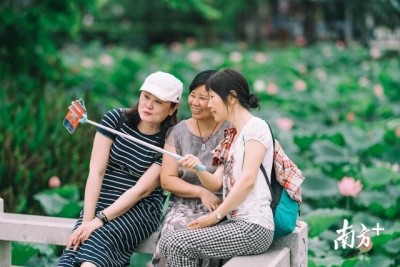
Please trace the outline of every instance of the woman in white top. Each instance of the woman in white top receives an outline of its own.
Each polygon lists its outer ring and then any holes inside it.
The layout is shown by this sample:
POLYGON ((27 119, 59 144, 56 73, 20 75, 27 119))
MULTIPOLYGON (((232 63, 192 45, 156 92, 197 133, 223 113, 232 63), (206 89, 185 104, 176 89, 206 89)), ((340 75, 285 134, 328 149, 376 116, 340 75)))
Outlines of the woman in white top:
POLYGON ((216 122, 228 121, 235 127, 224 130, 224 139, 215 150, 213 164, 218 165, 217 170, 212 174, 206 171, 199 171, 193 167, 201 163, 198 158, 192 155, 185 155, 179 162, 183 168, 196 173, 204 187, 213 192, 223 188, 223 203, 211 212, 189 223, 186 229, 171 231, 165 234, 160 241, 160 249, 168 266, 196 266, 196 260, 204 258, 231 258, 236 256, 260 254, 268 250, 272 242, 274 233, 274 224, 272 211, 270 205, 272 198, 263 174, 259 168, 262 163, 268 173, 271 173, 273 152, 273 145, 272 138, 268 124, 263 120, 252 115, 248 109, 259 107, 259 96, 250 93, 248 83, 242 74, 232 69, 224 69, 211 76, 205 85, 210 95, 209 106, 216 122), (226 216, 227 220, 221 221, 226 216))

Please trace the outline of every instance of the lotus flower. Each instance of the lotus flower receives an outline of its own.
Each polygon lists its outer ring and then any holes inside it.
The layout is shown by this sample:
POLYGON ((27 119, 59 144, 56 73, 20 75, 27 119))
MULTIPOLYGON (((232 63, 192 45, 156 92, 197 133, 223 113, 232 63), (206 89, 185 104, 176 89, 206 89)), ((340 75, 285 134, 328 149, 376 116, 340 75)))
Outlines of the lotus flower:
POLYGON ((273 95, 277 94, 279 90, 277 85, 275 85, 277 84, 272 82, 267 85, 267 89, 266 90, 268 94, 273 95))
POLYGON ((61 182, 59 178, 55 176, 54 176, 50 178, 48 184, 50 188, 57 188, 61 186, 61 182))
POLYGON ((350 122, 354 121, 355 117, 355 114, 353 112, 349 112, 346 116, 346 120, 350 122))
POLYGON ((364 233, 364 235, 359 238, 358 243, 358 247, 361 253, 365 253, 371 250, 373 246, 373 243, 370 236, 369 237, 368 233, 364 233))
POLYGON ((282 130, 287 131, 291 130, 293 126, 293 121, 290 119, 286 117, 284 117, 276 120, 276 124, 278 128, 282 130))
POLYGON ((348 196, 357 197, 361 190, 363 186, 359 180, 355 181, 356 180, 352 177, 343 177, 341 181, 338 182, 338 187, 340 194, 344 196, 348 196))
POLYGON ((197 42, 196 38, 192 37, 187 37, 185 40, 187 46, 192 47, 196 45, 197 43, 197 42))
POLYGON ((382 97, 384 94, 384 90, 382 85, 378 84, 376 85, 375 85, 373 89, 374 89, 374 94, 378 97, 382 97))
POLYGON ((306 82, 300 79, 299 79, 295 81, 294 86, 297 91, 305 91, 307 90, 307 86, 306 82))
POLYGON ((370 50, 370 54, 372 58, 377 59, 379 59, 381 56, 381 51, 377 48, 371 48, 370 50))
POLYGON ((398 126, 395 131, 395 133, 396 137, 400 138, 400 126, 398 126))
POLYGON ((255 61, 260 64, 265 63, 267 59, 266 55, 263 53, 259 52, 255 54, 255 61))
POLYGON ((202 59, 202 54, 200 52, 196 51, 191 51, 188 55, 188 59, 193 63, 200 63, 202 59))

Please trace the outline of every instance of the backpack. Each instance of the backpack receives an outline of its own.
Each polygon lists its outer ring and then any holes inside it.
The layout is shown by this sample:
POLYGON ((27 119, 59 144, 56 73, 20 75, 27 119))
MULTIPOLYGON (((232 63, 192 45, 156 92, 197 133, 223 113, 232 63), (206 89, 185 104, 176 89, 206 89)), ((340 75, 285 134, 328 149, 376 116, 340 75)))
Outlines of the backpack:
POLYGON ((268 176, 263 165, 261 164, 260 168, 265 178, 271 193, 272 198, 271 207, 274 217, 275 228, 274 239, 282 237, 292 233, 296 226, 297 215, 300 215, 300 205, 302 201, 301 197, 300 186, 305 179, 301 172, 285 153, 277 140, 275 140, 271 129, 269 126, 273 142, 274 151, 273 162, 271 173, 271 182, 269 181, 268 176))

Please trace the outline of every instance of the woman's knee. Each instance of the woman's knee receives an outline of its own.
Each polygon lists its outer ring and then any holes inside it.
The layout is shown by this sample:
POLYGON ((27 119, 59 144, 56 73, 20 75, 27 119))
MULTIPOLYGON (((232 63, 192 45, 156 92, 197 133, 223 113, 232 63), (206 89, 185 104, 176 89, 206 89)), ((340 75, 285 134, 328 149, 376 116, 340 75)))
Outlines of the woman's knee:
POLYGON ((173 242, 174 236, 174 231, 168 231, 168 232, 162 235, 160 239, 159 244, 160 251, 164 256, 167 252, 167 248, 168 249, 176 242, 173 242))
POLYGON ((176 253, 181 249, 182 245, 181 239, 182 237, 180 234, 181 230, 171 230, 173 231, 169 231, 163 235, 162 236, 159 242, 160 242, 160 250, 161 254, 165 256, 169 254, 170 253, 176 253))

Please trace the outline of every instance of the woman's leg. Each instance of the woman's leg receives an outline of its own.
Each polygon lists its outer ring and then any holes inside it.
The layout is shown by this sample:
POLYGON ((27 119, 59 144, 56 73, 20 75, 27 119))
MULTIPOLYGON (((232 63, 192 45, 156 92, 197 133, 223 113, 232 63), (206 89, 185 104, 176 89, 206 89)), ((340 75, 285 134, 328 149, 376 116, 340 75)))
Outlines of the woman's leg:
POLYGON ((229 258, 241 255, 251 255, 263 253, 268 249, 272 242, 274 232, 258 225, 249 223, 243 221, 229 220, 212 227, 204 228, 196 230, 189 230, 185 229, 174 231, 170 231, 163 236, 160 241, 160 250, 164 257, 167 266, 174 267, 195 267, 198 259, 205 258, 229 258))
POLYGON ((83 262, 81 265, 81 267, 96 267, 96 265, 92 263, 88 262, 83 262))

